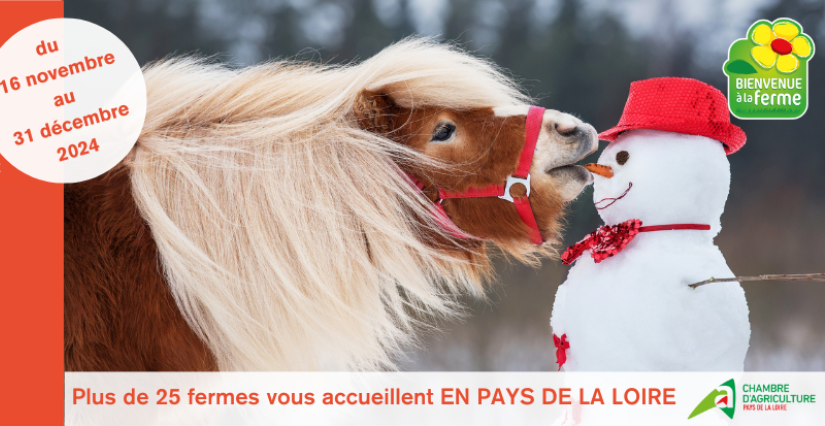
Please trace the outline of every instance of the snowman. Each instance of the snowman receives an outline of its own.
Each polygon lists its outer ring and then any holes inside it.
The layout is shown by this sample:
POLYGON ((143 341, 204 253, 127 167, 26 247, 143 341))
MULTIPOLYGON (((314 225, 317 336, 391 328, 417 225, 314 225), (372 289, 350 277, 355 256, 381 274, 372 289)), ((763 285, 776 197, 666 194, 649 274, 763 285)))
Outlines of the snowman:
POLYGON ((713 239, 721 230, 720 218, 730 189, 730 167, 726 156, 740 149, 747 137, 740 128, 730 123, 727 102, 721 91, 699 81, 685 78, 656 78, 632 83, 620 124, 598 136, 610 142, 596 163, 584 166, 594 174, 594 203, 605 224, 561 255, 564 264, 573 264, 566 281, 558 288, 551 319, 558 362, 567 371, 742 371, 750 335, 747 301, 739 282, 717 283, 692 289, 689 285, 712 277, 734 276, 713 239))

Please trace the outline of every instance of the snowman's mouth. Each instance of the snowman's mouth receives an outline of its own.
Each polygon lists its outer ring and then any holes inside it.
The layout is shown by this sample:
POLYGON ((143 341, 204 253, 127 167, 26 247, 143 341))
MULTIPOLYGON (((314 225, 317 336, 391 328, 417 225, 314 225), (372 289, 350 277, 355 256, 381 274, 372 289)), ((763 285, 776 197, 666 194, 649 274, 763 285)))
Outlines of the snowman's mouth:
POLYGON ((625 190, 623 194, 618 197, 614 198, 605 198, 595 203, 597 210, 602 210, 607 208, 613 205, 614 203, 623 198, 628 194, 632 187, 632 182, 629 182, 629 187, 625 190), (607 201, 607 204, 601 206, 599 205, 607 201))

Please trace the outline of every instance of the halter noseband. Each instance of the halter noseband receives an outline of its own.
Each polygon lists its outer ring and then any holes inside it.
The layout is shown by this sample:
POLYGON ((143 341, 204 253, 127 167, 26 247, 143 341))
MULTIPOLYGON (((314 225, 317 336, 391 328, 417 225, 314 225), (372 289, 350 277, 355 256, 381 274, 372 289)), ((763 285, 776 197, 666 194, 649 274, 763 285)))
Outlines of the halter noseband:
MULTIPOLYGON (((439 199, 431 206, 431 212, 438 223, 454 237, 464 239, 474 239, 475 237, 464 232, 450 219, 442 203, 446 199, 497 197, 514 203, 517 212, 521 219, 530 229, 530 242, 540 246, 544 241, 542 237, 529 201, 529 197, 531 190, 529 172, 541 127, 543 116, 545 109, 540 107, 531 106, 526 117, 525 130, 525 142, 516 171, 512 175, 508 176, 504 184, 487 186, 482 188, 470 188, 462 192, 452 192, 436 187, 439 199), (510 188, 516 184, 522 184, 526 190, 526 195, 514 198, 510 195, 510 188)), ((423 190, 424 184, 410 174, 409 177, 419 190, 423 190)))

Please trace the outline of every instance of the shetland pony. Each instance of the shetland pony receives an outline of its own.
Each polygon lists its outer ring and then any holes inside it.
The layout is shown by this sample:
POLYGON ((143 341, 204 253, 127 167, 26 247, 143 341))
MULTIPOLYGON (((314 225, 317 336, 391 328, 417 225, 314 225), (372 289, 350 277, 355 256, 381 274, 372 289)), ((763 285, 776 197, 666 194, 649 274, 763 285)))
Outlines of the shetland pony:
MULTIPOLYGON (((437 187, 455 191, 501 183, 514 171, 525 140, 525 117, 530 101, 509 78, 489 62, 428 40, 412 39, 393 45, 360 64, 328 65, 274 62, 236 70, 194 59, 168 59, 147 66, 144 71, 149 99, 145 127, 133 150, 119 166, 92 181, 65 186, 65 370, 292 370, 393 368, 394 355, 411 340, 421 318, 455 314, 454 294, 464 291, 481 296, 489 274, 488 255, 492 246, 527 263, 553 253, 565 204, 590 183, 590 174, 573 164, 596 149, 596 131, 573 116, 550 110, 545 111, 532 165, 530 201, 545 244, 536 247, 528 238, 529 230, 509 201, 493 197, 437 201, 437 187), (454 224, 472 238, 457 238, 430 214, 434 202, 441 202, 454 224), (423 191, 410 184, 409 174, 422 182, 423 191)), ((526 195, 524 185, 512 188, 513 196, 526 195)))

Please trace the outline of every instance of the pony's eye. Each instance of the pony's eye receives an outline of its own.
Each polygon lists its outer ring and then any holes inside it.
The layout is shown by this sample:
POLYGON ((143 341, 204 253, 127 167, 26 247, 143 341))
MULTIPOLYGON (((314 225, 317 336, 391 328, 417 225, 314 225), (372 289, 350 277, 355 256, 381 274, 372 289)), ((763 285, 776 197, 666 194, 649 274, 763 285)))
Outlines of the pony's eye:
POLYGON ((452 137, 455 131, 456 127, 453 123, 440 123, 436 128, 433 133, 431 141, 434 142, 441 142, 446 141, 452 137))
POLYGON ((626 151, 620 151, 616 156, 616 160, 619 165, 623 165, 628 161, 629 157, 629 153, 626 151))

